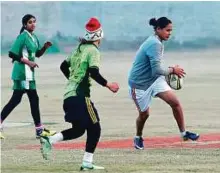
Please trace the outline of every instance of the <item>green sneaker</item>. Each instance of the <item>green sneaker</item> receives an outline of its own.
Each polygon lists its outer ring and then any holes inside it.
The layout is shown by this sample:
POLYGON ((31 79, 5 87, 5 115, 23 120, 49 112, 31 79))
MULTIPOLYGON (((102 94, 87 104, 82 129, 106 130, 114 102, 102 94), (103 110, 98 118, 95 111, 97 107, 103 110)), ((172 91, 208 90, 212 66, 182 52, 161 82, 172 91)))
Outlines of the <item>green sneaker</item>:
POLYGON ((99 166, 97 166, 91 163, 85 162, 83 162, 82 167, 81 165, 80 171, 96 170, 103 170, 106 168, 99 166))
POLYGON ((43 136, 45 137, 52 136, 57 133, 56 132, 56 131, 49 130, 45 128, 41 129, 37 129, 36 132, 36 138, 38 139, 43 136))
POLYGON ((43 136, 41 137, 40 138, 41 148, 40 148, 42 155, 45 160, 49 160, 49 155, 52 149, 52 145, 49 140, 49 137, 45 137, 43 136))

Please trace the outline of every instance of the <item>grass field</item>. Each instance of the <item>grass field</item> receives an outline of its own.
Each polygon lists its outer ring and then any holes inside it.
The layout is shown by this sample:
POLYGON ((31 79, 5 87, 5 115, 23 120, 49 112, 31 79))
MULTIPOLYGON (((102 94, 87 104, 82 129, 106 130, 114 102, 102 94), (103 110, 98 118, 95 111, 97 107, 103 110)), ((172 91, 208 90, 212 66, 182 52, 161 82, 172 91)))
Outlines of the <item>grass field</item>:
MULTIPOLYGON (((187 75, 184 81, 184 88, 176 93, 181 101, 184 109, 186 125, 187 129, 197 132, 201 134, 201 139, 197 142, 181 142, 179 138, 179 133, 170 108, 162 100, 154 99, 150 111, 151 115, 145 126, 144 132, 145 144, 145 150, 141 151, 134 150, 132 141, 135 133, 135 120, 137 116, 137 112, 134 105, 128 96, 127 81, 127 75, 133 59, 135 52, 109 52, 103 53, 101 72, 109 81, 117 81, 120 85, 120 90, 116 95, 95 83, 92 89, 92 98, 99 112, 101 118, 102 132, 102 136, 94 157, 94 160, 97 165, 105 166, 106 170, 96 172, 127 173, 195 173, 220 173, 220 94, 219 90, 220 86, 219 51, 215 50, 192 52, 171 52, 165 54, 165 63, 171 65, 178 64, 185 68, 187 75)), ((44 161, 41 156, 39 149, 39 141, 35 138, 28 100, 24 94, 22 102, 11 114, 5 122, 4 132, 6 139, 1 141, 1 173, 45 173, 49 172, 56 173, 70 173, 79 172, 79 170, 84 152, 84 145, 86 135, 74 141, 64 142, 55 145, 50 161, 44 161)), ((37 80, 42 119, 46 127, 52 129, 59 131, 71 126, 64 122, 63 116, 62 103, 63 93, 66 81, 59 70, 59 65, 67 55, 50 55, 38 60, 39 68, 37 71, 37 80)), ((7 56, 1 56, 1 108, 5 105, 11 96, 11 82, 10 78, 12 65, 7 56)))

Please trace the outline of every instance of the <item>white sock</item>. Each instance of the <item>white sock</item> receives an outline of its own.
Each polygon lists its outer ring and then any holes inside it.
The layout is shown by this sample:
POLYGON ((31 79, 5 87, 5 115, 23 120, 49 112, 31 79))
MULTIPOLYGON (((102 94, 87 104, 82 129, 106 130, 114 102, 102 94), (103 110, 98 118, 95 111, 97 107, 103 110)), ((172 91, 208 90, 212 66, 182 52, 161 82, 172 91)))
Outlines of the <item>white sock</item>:
POLYGON ((63 134, 61 133, 57 133, 54 135, 49 137, 50 143, 52 144, 56 143, 60 141, 63 141, 63 134))
POLYGON ((135 136, 135 138, 139 138, 138 139, 142 137, 140 136, 135 136))
POLYGON ((84 152, 86 153, 84 153, 83 162, 92 163, 93 161, 93 153, 84 152))
POLYGON ((181 133, 181 137, 185 136, 186 135, 186 131, 182 132, 179 133, 181 133))

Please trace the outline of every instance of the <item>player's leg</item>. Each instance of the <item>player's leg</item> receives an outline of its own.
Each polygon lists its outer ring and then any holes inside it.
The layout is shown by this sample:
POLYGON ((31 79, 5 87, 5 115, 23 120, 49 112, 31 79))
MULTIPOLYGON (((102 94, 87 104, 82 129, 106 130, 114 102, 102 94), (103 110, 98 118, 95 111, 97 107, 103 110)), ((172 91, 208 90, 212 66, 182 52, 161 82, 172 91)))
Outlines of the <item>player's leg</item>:
POLYGON ((153 91, 152 96, 158 97, 163 100, 168 104, 171 106, 173 113, 180 131, 181 135, 185 141, 186 140, 190 139, 193 140, 197 140, 199 137, 199 135, 194 133, 185 131, 184 117, 182 108, 180 103, 178 99, 173 91, 167 83, 165 79, 165 77, 161 76, 156 80, 153 91))
POLYGON ((36 138, 40 138, 40 136, 50 136, 55 134, 56 133, 55 131, 51 131, 43 127, 43 126, 41 122, 40 112, 39 103, 39 99, 36 89, 26 90, 27 95, 28 95, 31 111, 31 112, 35 126, 36 132, 36 138))
POLYGON ((87 136, 86 147, 83 159, 83 164, 82 162, 81 170, 101 169, 104 169, 104 167, 98 166, 93 164, 93 157, 95 150, 100 138, 101 132, 101 127, 99 121, 98 113, 94 105, 90 100, 91 99, 86 98, 86 101, 88 113, 90 120, 87 127, 87 136))
POLYGON ((40 138, 41 148, 41 152, 44 159, 48 160, 50 155, 50 153, 52 149, 52 145, 56 143, 61 141, 65 141, 75 139, 81 136, 85 133, 85 129, 80 122, 73 122, 72 124, 72 128, 67 129, 55 134, 51 136, 43 136, 40 138))
POLYGON ((149 116, 149 106, 151 101, 151 97, 152 89, 151 87, 147 90, 146 91, 133 88, 129 88, 129 92, 131 97, 135 104, 139 113, 139 114, 136 120, 136 135, 134 138, 134 147, 137 149, 144 149, 144 144, 142 136, 143 134, 143 130, 145 123, 149 116))
POLYGON ((184 118, 183 111, 182 107, 178 99, 175 94, 172 90, 167 91, 163 92, 157 94, 157 97, 161 98, 163 100, 168 104, 171 106, 173 113, 175 119, 179 128, 180 133, 184 140, 189 140, 187 139, 196 140, 199 138, 199 135, 191 132, 186 131, 185 128, 184 118))
POLYGON ((24 91, 20 90, 15 90, 14 89, 13 94, 10 100, 9 101, 2 110, 1 115, 1 124, 4 121, 11 112, 21 101, 22 97, 24 93, 24 91))
POLYGON ((24 91, 22 90, 15 90, 14 89, 13 94, 10 100, 9 101, 2 110, 1 115, 0 133, 0 139, 4 139, 5 138, 3 134, 3 129, 2 124, 3 122, 8 116, 12 111, 21 101, 22 97, 24 93, 24 91))
POLYGON ((174 116, 178 125, 180 132, 184 132, 185 130, 185 126, 183 112, 181 105, 175 94, 172 90, 170 90, 168 91, 162 92, 157 94, 156 96, 160 98, 165 101, 165 102, 171 106, 173 113, 174 116))
POLYGON ((141 111, 139 111, 139 115, 136 120, 136 136, 140 136, 140 138, 143 134, 143 130, 145 123, 149 116, 149 108, 147 108, 147 110, 143 112, 141 111))
POLYGON ((85 99, 80 99, 82 98, 76 96, 74 97, 70 97, 64 100, 63 108, 65 113, 65 120, 70 123, 72 123, 72 128, 66 129, 54 135, 46 137, 42 137, 40 138, 41 146, 41 151, 44 159, 49 159, 49 155, 52 148, 52 145, 60 141, 64 141, 74 139, 79 137, 83 135, 85 131, 86 127, 86 123, 87 121, 86 116, 87 118, 87 113, 85 99))
POLYGON ((24 93, 24 91, 20 90, 15 90, 14 89, 13 94, 10 100, 9 101, 2 110, 1 115, 0 133, 0 139, 4 139, 4 135, 2 134, 3 132, 2 133, 3 129, 2 124, 3 122, 8 116, 12 111, 21 101, 22 97, 24 93))
POLYGON ((139 111, 139 115, 136 120, 136 136, 134 138, 134 147, 137 149, 144 149, 144 144, 142 134, 143 136, 143 131, 145 123, 149 116, 149 107, 147 110, 143 112, 141 111, 139 111))

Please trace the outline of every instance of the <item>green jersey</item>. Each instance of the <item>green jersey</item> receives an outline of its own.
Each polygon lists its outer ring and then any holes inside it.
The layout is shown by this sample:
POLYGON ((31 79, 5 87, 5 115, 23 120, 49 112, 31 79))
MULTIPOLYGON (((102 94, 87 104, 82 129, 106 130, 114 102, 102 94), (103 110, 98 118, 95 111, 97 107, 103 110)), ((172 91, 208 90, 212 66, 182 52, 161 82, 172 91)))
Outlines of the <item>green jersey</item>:
MULTIPOLYGON (((10 51, 19 56, 27 59, 34 62, 35 60, 35 55, 36 51, 40 49, 40 47, 39 42, 35 34, 32 34, 30 33, 26 30, 24 30, 17 38, 12 47, 10 51)), ((16 61, 15 60, 12 74, 12 80, 27 81, 33 81, 35 80, 34 69, 32 69, 28 66, 23 63, 16 61)))
POLYGON ((67 85, 65 89, 64 99, 65 99, 72 96, 76 96, 78 95, 86 97, 90 97, 90 91, 91 81, 90 76, 88 70, 91 67, 99 68, 100 64, 100 53, 96 46, 92 44, 84 44, 86 45, 81 45, 80 50, 82 51, 75 50, 68 56, 66 60, 69 64, 70 66, 69 71, 70 69, 70 74, 69 79, 67 85))

